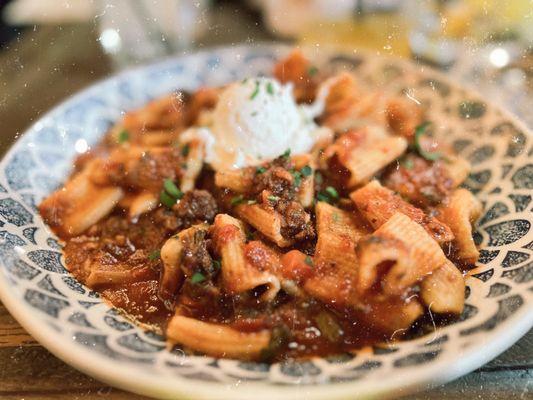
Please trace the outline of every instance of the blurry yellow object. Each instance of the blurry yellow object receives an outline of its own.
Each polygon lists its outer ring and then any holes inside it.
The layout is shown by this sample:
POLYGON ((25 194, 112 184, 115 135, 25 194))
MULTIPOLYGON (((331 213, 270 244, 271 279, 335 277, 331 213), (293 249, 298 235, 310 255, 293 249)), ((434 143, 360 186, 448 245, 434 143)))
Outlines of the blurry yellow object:
POLYGON ((465 0, 465 2, 473 7, 478 13, 492 16, 504 23, 514 23, 522 21, 529 14, 530 19, 533 11, 533 6, 531 0, 465 0))
POLYGON ((520 26, 529 23, 533 23, 533 2, 530 0, 463 0, 449 2, 440 12, 442 29, 443 35, 454 38, 460 38, 466 36, 473 36, 479 39, 486 39, 485 34, 502 32, 510 30, 511 31, 520 26))
POLYGON ((348 20, 331 23, 316 23, 303 30, 298 39, 301 44, 332 44, 352 48, 363 48, 376 50, 376 52, 386 54, 392 54, 406 57, 410 56, 408 37, 409 26, 407 21, 399 15, 381 13, 383 14, 369 14, 362 17, 358 17, 348 20))
POLYGON ((453 38, 460 38, 468 35, 470 31, 472 21, 476 13, 475 8, 466 2, 453 2, 450 6, 446 7, 441 15, 441 20, 442 32, 445 36, 453 38))

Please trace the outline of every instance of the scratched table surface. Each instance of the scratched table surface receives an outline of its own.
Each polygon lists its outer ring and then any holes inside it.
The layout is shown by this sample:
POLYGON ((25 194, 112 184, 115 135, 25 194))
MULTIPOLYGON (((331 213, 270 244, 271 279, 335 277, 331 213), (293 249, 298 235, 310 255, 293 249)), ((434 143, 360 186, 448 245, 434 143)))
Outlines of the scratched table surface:
MULTIPOLYGON (((96 40, 97 34, 93 25, 78 25, 43 27, 27 30, 0 53, 0 153, 4 153, 19 134, 53 105, 95 81, 112 73, 111 63, 101 50, 96 40)), ((94 399, 113 400, 146 398, 110 387, 77 371, 52 355, 29 335, 0 303, 0 399, 94 399)), ((533 399, 533 330, 499 357, 477 370, 453 382, 404 397, 411 399, 533 399)), ((270 39, 248 15, 241 15, 233 9, 221 11, 215 25, 216 33, 204 42, 196 43, 200 47, 216 44, 238 42, 251 34, 258 40, 270 39), (243 24, 224 24, 235 17, 248 22, 243 24)))

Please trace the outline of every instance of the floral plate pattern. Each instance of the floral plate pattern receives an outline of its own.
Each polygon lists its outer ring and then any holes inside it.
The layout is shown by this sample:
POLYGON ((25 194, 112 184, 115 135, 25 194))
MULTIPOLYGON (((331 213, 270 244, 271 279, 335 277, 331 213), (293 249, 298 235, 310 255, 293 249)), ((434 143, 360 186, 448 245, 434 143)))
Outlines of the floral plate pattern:
POLYGON ((322 69, 353 70, 362 82, 404 94, 424 106, 438 133, 472 164, 473 171, 464 185, 480 196, 486 210, 476 227, 475 239, 481 249, 481 258, 467 279, 466 306, 463 315, 454 324, 437 328, 404 342, 387 343, 352 354, 271 365, 188 355, 178 348, 168 351, 163 338, 136 326, 102 301, 98 295, 75 280, 64 267, 58 240, 46 227, 36 211, 36 204, 65 180, 75 155, 95 143, 124 112, 177 88, 193 89, 201 85, 216 85, 245 77, 269 74, 274 62, 289 50, 284 46, 264 45, 215 49, 124 72, 84 91, 57 107, 30 128, 8 153, 0 165, 0 297, 8 309, 29 332, 55 355, 92 376, 125 389, 161 398, 226 398, 287 399, 291 398, 332 399, 379 396, 409 392, 423 384, 441 383, 473 370, 505 350, 533 326, 533 155, 532 136, 522 124, 469 91, 455 86, 438 73, 402 60, 372 56, 358 52, 348 54, 329 50, 311 50, 309 55, 322 69))

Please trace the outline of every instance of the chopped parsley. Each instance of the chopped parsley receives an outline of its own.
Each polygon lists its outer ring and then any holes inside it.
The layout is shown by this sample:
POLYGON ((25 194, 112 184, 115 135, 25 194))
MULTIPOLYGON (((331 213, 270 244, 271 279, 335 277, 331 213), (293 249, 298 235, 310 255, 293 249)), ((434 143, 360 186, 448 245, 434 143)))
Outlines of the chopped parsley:
POLYGON ((172 208, 176 203, 177 199, 176 199, 171 196, 164 190, 162 190, 160 194, 160 202, 164 205, 169 208, 172 208))
POLYGON ((213 260, 212 263, 212 267, 216 272, 216 270, 220 270, 221 266, 221 262, 218 260, 213 260))
POLYGON ((262 173, 266 172, 267 169, 265 167, 261 166, 259 167, 257 167, 256 170, 256 174, 264 174, 262 173))
POLYGON ((326 193, 333 199, 338 199, 339 197, 339 195, 337 191, 334 187, 330 186, 328 186, 325 190, 326 193))
POLYGON ((252 100, 258 95, 260 89, 259 85, 259 81, 256 80, 255 83, 255 88, 250 97, 251 101, 252 100))
POLYGON ((187 157, 189 154, 190 150, 190 146, 187 142, 181 149, 181 152, 182 156, 187 157))
POLYGON ((297 189, 301 184, 302 176, 301 172, 294 170, 292 170, 291 173, 293 177, 294 181, 294 185, 297 189))
POLYGON ((423 135, 427 133, 427 128, 432 124, 427 121, 416 127, 414 137, 414 145, 416 150, 420 156, 429 161, 435 161, 443 157, 440 152, 431 152, 427 151, 423 148, 420 140, 423 135))
POLYGON ((154 261, 160 258, 160 250, 158 249, 153 251, 148 255, 148 258, 150 261, 154 261))
POLYGON ((308 255, 307 255, 304 260, 304 262, 308 265, 312 267, 314 266, 313 259, 308 255))
POLYGON ((311 167, 307 165, 300 170, 301 174, 305 177, 307 177, 311 175, 313 171, 311 167))
POLYGON ((273 195, 269 195, 267 198, 268 200, 272 202, 276 202, 280 200, 281 199, 277 196, 273 195))
POLYGON ((202 273, 197 271, 197 272, 194 273, 191 278, 191 282, 194 284, 197 284, 202 282, 206 280, 206 277, 202 273))
POLYGON ((171 179, 165 179, 163 184, 165 192, 167 193, 173 198, 177 200, 183 197, 183 193, 182 192, 175 184, 171 179))
POLYGON ((289 159, 291 152, 290 148, 286 150, 282 155, 283 158, 285 159, 289 159))
POLYGON ((317 194, 317 200, 319 201, 328 202, 328 203, 330 202, 330 198, 325 194, 322 192, 321 192, 317 194))
POLYGON ((328 186, 322 191, 317 194, 317 200, 320 201, 331 203, 336 200, 338 200, 340 196, 335 188, 331 186, 328 186))
POLYGON ((244 197, 241 193, 240 195, 234 196, 231 200, 230 202, 231 206, 235 206, 240 204, 244 202, 244 197))
POLYGON ((274 89, 272 83, 273 82, 267 82, 266 87, 267 93, 271 95, 275 94, 274 93, 274 89))
POLYGON ((130 137, 130 135, 128 131, 124 129, 118 133, 118 143, 122 144, 129 141, 130 137))
POLYGON ((315 66, 310 66, 308 69, 308 75, 313 76, 315 76, 318 72, 318 68, 315 66))

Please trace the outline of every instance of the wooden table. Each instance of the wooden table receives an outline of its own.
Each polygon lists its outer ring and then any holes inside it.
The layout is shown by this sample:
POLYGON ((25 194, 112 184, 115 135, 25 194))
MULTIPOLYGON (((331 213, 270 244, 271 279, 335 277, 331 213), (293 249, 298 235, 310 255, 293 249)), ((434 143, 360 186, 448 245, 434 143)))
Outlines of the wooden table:
MULTIPOLYGON (((4 152, 18 135, 33 121, 57 102, 111 72, 110 63, 98 46, 94 27, 74 24, 70 26, 41 28, 27 32, 0 54, 0 152, 4 152)), ((26 399, 97 399, 112 400, 145 398, 112 388, 77 371, 53 356, 28 335, 0 303, 0 398, 5 400, 26 399)), ((451 383, 406 398, 412 399, 469 399, 474 398, 483 400, 533 398, 533 331, 526 336, 501 356, 474 372, 451 383)), ((217 41, 229 43, 238 40, 238 34, 228 29, 223 29, 220 35, 216 36, 217 41)), ((268 37, 263 32, 255 37, 268 37)), ((254 29, 252 24, 245 29, 254 29)))

